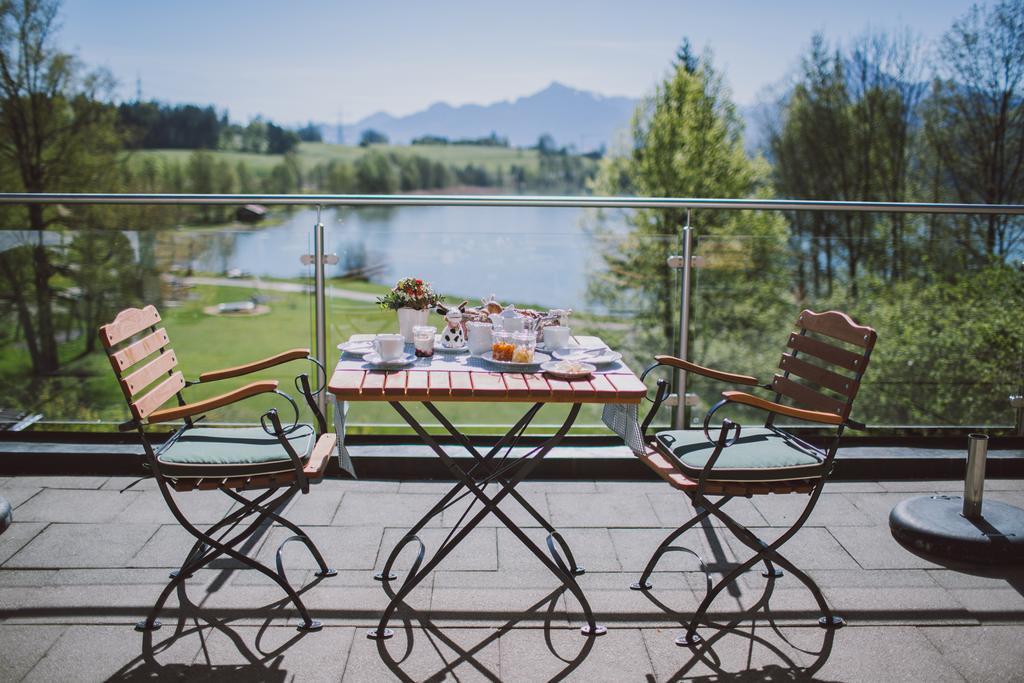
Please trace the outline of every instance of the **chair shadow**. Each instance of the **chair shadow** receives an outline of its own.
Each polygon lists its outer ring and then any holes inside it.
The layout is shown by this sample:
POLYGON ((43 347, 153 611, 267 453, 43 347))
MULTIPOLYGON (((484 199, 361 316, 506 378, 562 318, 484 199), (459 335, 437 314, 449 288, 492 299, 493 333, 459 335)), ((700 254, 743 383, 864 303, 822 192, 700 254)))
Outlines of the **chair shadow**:
MULTIPOLYGON (((499 674, 491 670, 477 658, 478 653, 497 641, 512 630, 515 626, 544 610, 543 631, 546 647, 551 654, 566 665, 546 680, 559 681, 570 675, 590 654, 597 636, 583 636, 575 629, 576 636, 582 640, 582 647, 575 655, 566 656, 558 652, 552 637, 553 630, 552 625, 559 600, 568 589, 561 585, 524 610, 509 614, 509 619, 499 627, 493 629, 488 636, 474 645, 467 647, 458 644, 436 624, 432 617, 446 615, 442 612, 425 613, 403 602, 399 604, 394 616, 402 622, 402 627, 395 629, 397 637, 399 630, 405 635, 405 647, 400 657, 393 657, 387 646, 396 639, 376 640, 379 656, 399 681, 438 681, 463 678, 462 673, 454 670, 465 664, 471 666, 475 673, 490 681, 501 682, 499 674), (457 655, 449 661, 443 658, 445 665, 425 678, 420 671, 415 676, 402 668, 403 664, 409 661, 416 643, 416 634, 419 629, 427 645, 440 655, 439 643, 444 645, 457 655)), ((389 586, 385 591, 394 595, 389 586)))
MULTIPOLYGON (((701 623, 702 640, 695 644, 679 647, 679 651, 689 651, 689 659, 667 680, 708 681, 783 681, 787 680, 816 681, 814 674, 824 666, 832 652, 836 629, 820 629, 823 635, 821 646, 813 651, 795 644, 783 631, 772 616, 770 601, 776 580, 768 579, 759 599, 735 619, 724 624, 708 620, 701 623), (735 671, 727 671, 725 658, 715 650, 724 645, 735 651, 734 639, 748 641, 745 646, 748 653, 757 645, 769 650, 781 663, 735 671), (754 633, 760 613, 764 615, 764 623, 787 645, 795 651, 813 658, 809 665, 801 665, 778 645, 754 633), (706 675, 693 675, 693 669, 701 664, 714 672, 706 675), (744 623, 749 623, 750 631, 738 627, 744 623)), ((683 630, 690 624, 687 615, 672 608, 654 596, 649 589, 641 593, 659 609, 677 619, 683 630)))
MULTIPOLYGON (((143 632, 142 652, 106 680, 111 681, 175 680, 280 683, 288 678, 289 672, 281 667, 285 652, 311 632, 297 631, 283 643, 264 650, 264 637, 275 620, 290 619, 294 616, 285 610, 292 605, 288 596, 258 608, 259 612, 269 614, 260 626, 251 648, 230 624, 244 617, 220 619, 214 616, 215 610, 198 606, 187 596, 185 584, 177 588, 179 606, 177 619, 170 636, 162 637, 170 623, 159 630, 143 632), (193 637, 199 638, 202 644, 199 655, 206 663, 159 663, 158 655, 180 642, 193 637), (245 662, 241 664, 214 664, 206 643, 213 632, 220 632, 235 646, 245 662)), ((322 579, 318 577, 296 591, 300 595, 316 586, 322 579)))

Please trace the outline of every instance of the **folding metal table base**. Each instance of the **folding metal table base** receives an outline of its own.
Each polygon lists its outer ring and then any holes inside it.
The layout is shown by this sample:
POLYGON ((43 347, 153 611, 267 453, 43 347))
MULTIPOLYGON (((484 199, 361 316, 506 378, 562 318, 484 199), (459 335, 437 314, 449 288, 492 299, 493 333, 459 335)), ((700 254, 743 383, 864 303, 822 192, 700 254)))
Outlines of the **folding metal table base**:
POLYGON ((464 470, 399 402, 391 402, 392 406, 417 434, 441 459, 458 482, 406 533, 391 552, 383 568, 374 578, 388 583, 398 578, 391 570, 396 558, 405 546, 414 541, 418 546, 417 554, 407 576, 386 607, 377 628, 367 632, 369 638, 388 639, 394 634, 387 623, 408 594, 489 514, 494 515, 578 600, 584 612, 586 623, 581 629, 582 634, 590 637, 604 634, 606 629, 595 622, 590 606, 575 577, 585 572, 576 562, 568 545, 557 530, 514 488, 536 468, 546 454, 560 442, 575 421, 582 405, 572 404, 568 415, 555 434, 523 455, 511 459, 511 452, 544 403, 535 403, 486 454, 481 454, 461 432, 431 402, 423 402, 424 406, 474 459, 473 465, 464 470), (426 547, 417 535, 436 515, 471 494, 473 499, 431 558, 426 560, 426 547), (509 495, 516 500, 547 532, 548 557, 498 505, 509 495), (500 487, 494 496, 487 495, 484 488, 492 482, 500 487), (478 500, 483 507, 465 521, 478 500))

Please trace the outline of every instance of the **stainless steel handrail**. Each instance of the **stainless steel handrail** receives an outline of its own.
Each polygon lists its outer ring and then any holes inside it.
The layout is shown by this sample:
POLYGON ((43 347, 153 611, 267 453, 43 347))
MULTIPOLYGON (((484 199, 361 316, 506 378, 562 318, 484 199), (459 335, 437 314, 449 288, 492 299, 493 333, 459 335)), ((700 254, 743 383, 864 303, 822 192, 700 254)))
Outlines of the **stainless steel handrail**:
POLYGON ((649 209, 673 209, 841 211, 860 212, 991 215, 1024 215, 1024 204, 1004 204, 1000 205, 841 201, 698 198, 593 197, 571 196, 455 195, 251 195, 203 194, 134 194, 0 193, 0 204, 149 204, 228 205, 253 203, 277 205, 340 206, 474 206, 497 207, 539 207, 649 209))
MULTIPOLYGON (((1001 204, 997 205, 902 202, 829 201, 778 199, 672 198, 509 195, 265 195, 215 194, 121 194, 99 193, 0 193, 0 205, 23 204, 190 205, 230 205, 257 204, 311 206, 319 210, 328 206, 435 206, 645 209, 815 211, 981 215, 1024 215, 1024 204, 1001 204)), ((326 314, 324 302, 324 235, 318 212, 315 237, 317 269, 316 273, 315 356, 326 365, 326 314)), ((684 360, 688 354, 689 295, 692 272, 690 253, 692 234, 688 212, 686 226, 682 226, 684 242, 679 348, 684 360)), ((681 427, 685 401, 686 377, 680 373, 677 377, 679 399, 673 422, 681 427)), ((320 402, 325 401, 325 392, 320 393, 320 402)))

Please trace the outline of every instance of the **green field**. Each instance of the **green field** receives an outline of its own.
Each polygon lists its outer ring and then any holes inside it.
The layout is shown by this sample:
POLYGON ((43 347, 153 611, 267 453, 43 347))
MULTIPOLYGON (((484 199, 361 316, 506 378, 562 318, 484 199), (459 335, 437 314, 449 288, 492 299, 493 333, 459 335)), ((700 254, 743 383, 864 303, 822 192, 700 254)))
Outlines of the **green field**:
MULTIPOLYGON (((221 302, 244 300, 253 292, 237 287, 196 286, 180 305, 160 310, 185 379, 194 379, 200 372, 238 365, 296 347, 310 347, 312 336, 311 296, 265 290, 259 292, 269 299, 270 314, 251 317, 228 317, 206 314, 203 309, 221 302)), ((43 414, 43 429, 68 427, 111 431, 110 423, 125 421, 129 416, 124 399, 102 350, 83 355, 84 339, 80 337, 61 346, 63 365, 57 376, 33 380, 27 373, 29 360, 22 346, 6 345, 0 355, 0 381, 14 389, 8 397, 12 405, 43 414)), ((381 310, 374 304, 332 298, 328 308, 329 367, 337 358, 335 346, 353 334, 398 331, 395 312, 381 310)), ((459 425, 478 425, 470 433, 497 433, 502 425, 512 424, 522 413, 524 406, 511 404, 449 404, 445 413, 459 425)), ((188 401, 206 398, 260 379, 278 379, 282 390, 298 398, 293 382, 295 375, 309 365, 297 362, 279 368, 187 389, 185 395, 188 401)), ((353 404, 349 416, 350 433, 410 433, 393 409, 384 403, 353 404)), ((271 395, 262 395, 213 412, 208 419, 218 422, 250 422, 269 407, 276 407, 282 415, 290 416, 293 411, 285 399, 271 395)), ((537 424, 557 423, 568 408, 553 405, 543 410, 537 424)), ((387 288, 362 282, 332 281, 333 286, 376 293, 387 288)), ((592 406, 583 411, 577 424, 597 424, 600 410, 592 406)), ((433 422, 423 409, 414 412, 427 424, 433 422)), ((440 317, 432 316, 432 324, 442 324, 440 317)))
MULTIPOLYGON (((484 167, 491 173, 501 168, 507 172, 514 164, 535 171, 539 163, 537 151, 498 147, 463 145, 418 145, 414 146, 386 145, 374 145, 368 148, 363 147, 322 143, 301 143, 298 148, 298 158, 303 170, 310 170, 316 165, 334 160, 352 163, 371 149, 405 155, 419 155, 445 164, 461 167, 471 164, 484 167)), ((215 158, 225 160, 234 165, 240 161, 244 162, 254 169, 267 171, 283 161, 283 155, 258 154, 229 151, 213 151, 215 158)), ((149 158, 186 164, 194 150, 182 149, 140 150, 131 152, 131 158, 138 160, 149 158)))

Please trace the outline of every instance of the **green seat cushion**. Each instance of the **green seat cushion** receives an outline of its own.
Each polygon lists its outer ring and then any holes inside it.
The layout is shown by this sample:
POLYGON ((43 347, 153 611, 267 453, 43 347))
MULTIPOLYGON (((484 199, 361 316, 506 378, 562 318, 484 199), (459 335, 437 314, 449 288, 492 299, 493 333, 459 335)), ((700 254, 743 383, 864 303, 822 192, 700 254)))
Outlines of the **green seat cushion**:
MULTIPOLYGON (((268 434, 260 427, 243 427, 239 428, 195 428, 187 430, 172 444, 159 454, 157 459, 164 475, 177 477, 228 477, 287 472, 294 470, 294 465, 278 439, 268 434)), ((298 426, 287 438, 290 444, 304 464, 312 451, 315 441, 315 435, 311 425, 298 426)))
MULTIPOLYGON (((820 466, 822 461, 821 455, 787 435, 782 435, 767 428, 749 428, 743 427, 739 440, 724 449, 708 476, 708 481, 779 481, 820 477, 823 473, 820 466)), ((708 441, 702 430, 673 430, 658 433, 655 438, 663 448, 674 455, 686 475, 695 480, 700 477, 702 471, 717 446, 708 441)), ((711 432, 714 438, 718 432, 711 432)))

